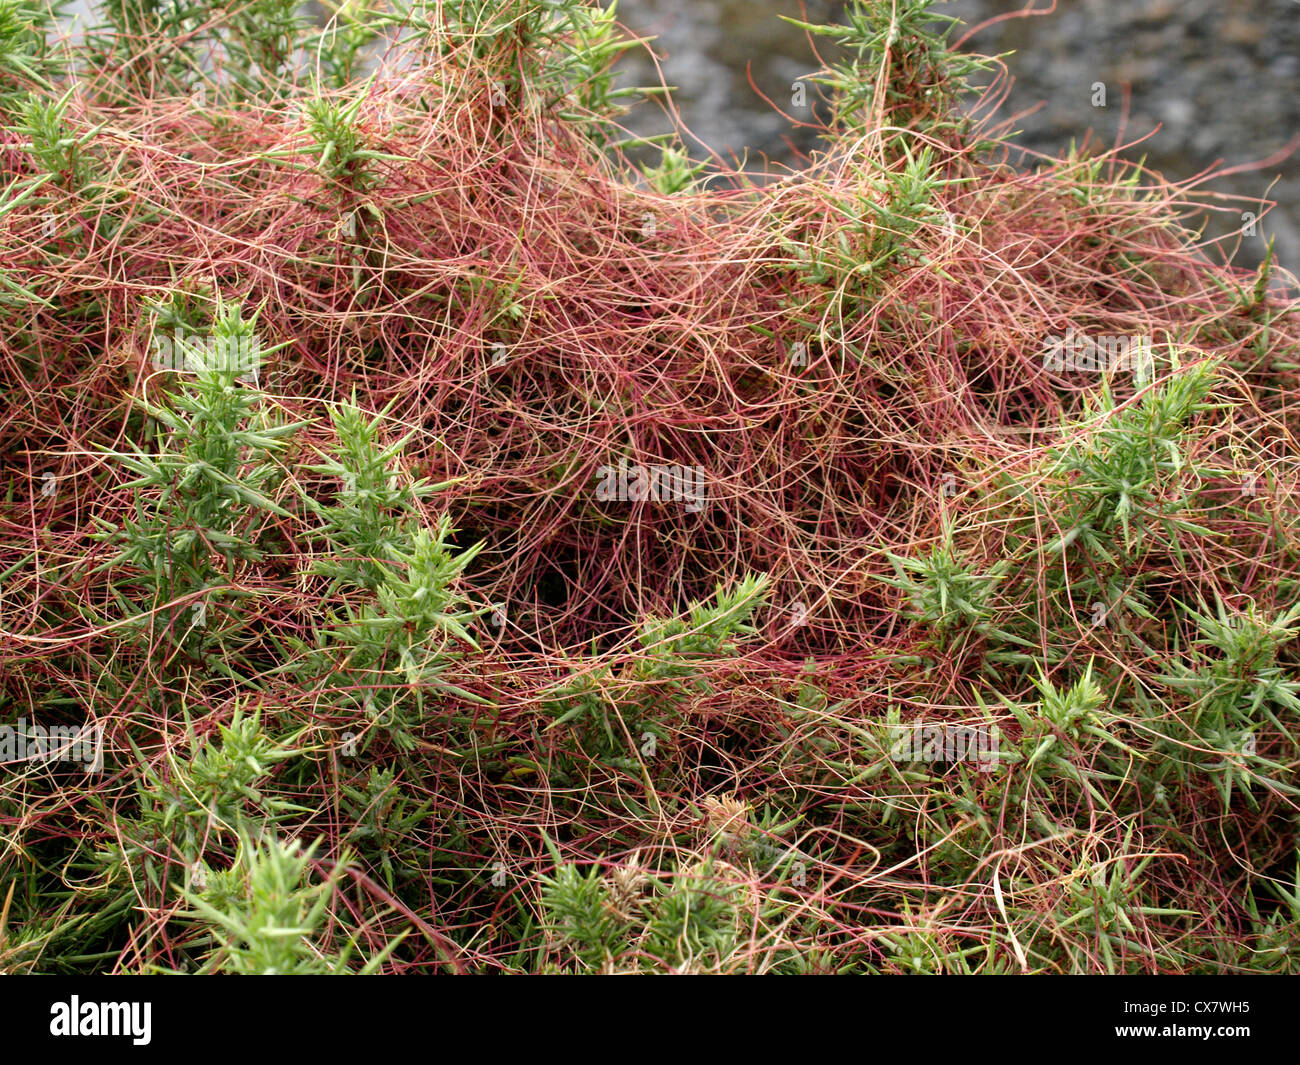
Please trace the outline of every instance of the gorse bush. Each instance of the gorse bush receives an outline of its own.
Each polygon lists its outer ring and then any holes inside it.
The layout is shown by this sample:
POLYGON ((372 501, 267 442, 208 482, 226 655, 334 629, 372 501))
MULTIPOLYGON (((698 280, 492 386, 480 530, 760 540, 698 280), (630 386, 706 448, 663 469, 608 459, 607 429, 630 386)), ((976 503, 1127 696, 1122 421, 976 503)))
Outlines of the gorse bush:
POLYGON ((637 959, 628 963, 639 971, 745 971, 746 920, 746 885, 738 878, 731 881, 707 860, 677 872, 671 883, 647 898, 643 893, 646 875, 634 866, 620 868, 603 878, 595 868, 583 875, 573 865, 560 864, 555 877, 543 883, 542 905, 554 922, 552 930, 561 942, 560 955, 569 954, 577 972, 613 972, 624 955, 637 959))
POLYGON ((375 956, 353 970, 349 968, 351 949, 349 944, 333 955, 318 950, 312 941, 323 923, 342 866, 336 866, 333 876, 316 884, 304 883, 309 877, 315 844, 305 850, 293 842, 244 840, 240 863, 226 871, 202 871, 197 878, 202 887, 188 895, 195 921, 210 928, 217 949, 197 972, 224 972, 242 975, 328 975, 353 971, 364 974, 379 971, 385 954, 375 956))
POLYGON ((142 570, 153 595, 143 605, 156 630, 159 610, 170 619, 165 628, 175 635, 207 627, 206 612, 243 565, 263 560, 270 518, 291 516, 273 497, 286 472, 276 460, 298 424, 276 424, 275 415, 257 392, 236 382, 255 368, 261 357, 254 321, 244 321, 237 306, 221 309, 205 342, 182 336, 177 345, 186 377, 163 405, 137 400, 139 409, 157 428, 158 453, 114 453, 117 464, 138 476, 122 488, 135 496, 135 517, 101 531, 97 537, 120 545, 120 554, 105 564, 112 570, 142 570), (174 612, 179 607, 191 616, 188 625, 174 612))
POLYGON ((331 594, 344 586, 377 592, 390 573, 386 567, 402 560, 402 550, 409 550, 415 542, 419 500, 447 486, 407 481, 393 468, 413 433, 382 447, 383 413, 368 418, 353 400, 330 411, 338 446, 338 457, 325 453, 323 463, 309 467, 311 472, 337 479, 338 494, 331 505, 322 505, 309 495, 306 499, 321 523, 315 534, 326 550, 313 571, 332 578, 331 594))
POLYGON ((687 618, 649 619, 643 624, 636 638, 641 647, 617 670, 610 664, 585 664, 585 670, 549 691, 543 706, 557 718, 547 729, 565 727, 578 738, 578 746, 592 755, 599 753, 617 765, 634 766, 636 759, 624 757, 629 738, 638 737, 630 746, 651 758, 659 740, 669 740, 669 722, 691 690, 708 692, 713 686, 704 673, 709 664, 726 666, 738 649, 733 637, 754 634, 749 618, 761 603, 767 584, 766 578, 749 576, 729 590, 718 587, 714 605, 694 604, 687 618))
POLYGON ((843 59, 812 79, 830 90, 834 114, 831 126, 837 137, 856 138, 881 130, 891 140, 903 130, 951 135, 963 131, 966 125, 955 105, 968 90, 968 77, 990 67, 982 58, 951 51, 945 42, 959 20, 936 10, 932 0, 900 0, 887 4, 853 0, 848 4, 843 25, 819 25, 785 19, 815 35, 831 38, 843 52, 843 59))
POLYGON ((832 65, 809 75, 824 144, 799 174, 748 175, 687 153, 685 130, 642 142, 621 127, 626 109, 664 91, 623 86, 616 60, 634 47, 609 7, 568 0, 349 3, 318 28, 293 4, 104 2, 83 41, 61 40, 46 8, 0 0, 0 489, 0 968, 7 972, 1290 973, 1300 916, 1298 835, 1300 334, 1288 276, 1270 258, 1253 274, 1211 260, 1183 218, 1203 201, 1117 156, 1070 152, 1026 170, 971 86, 997 62, 952 51, 947 20, 923 0, 849 4, 844 26, 798 25, 839 48, 832 65), (1062 335, 1094 343, 1079 360, 1062 335))

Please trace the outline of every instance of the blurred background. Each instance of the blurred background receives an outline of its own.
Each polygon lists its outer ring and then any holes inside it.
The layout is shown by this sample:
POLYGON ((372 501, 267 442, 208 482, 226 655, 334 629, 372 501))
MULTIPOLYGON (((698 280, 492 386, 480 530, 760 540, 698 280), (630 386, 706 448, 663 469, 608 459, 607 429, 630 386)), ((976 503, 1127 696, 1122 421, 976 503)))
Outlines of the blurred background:
MULTIPOLYGON (((1102 146, 1132 141, 1161 126, 1154 136, 1127 152, 1174 182, 1195 176, 1222 158, 1230 166, 1262 161, 1283 151, 1300 133, 1300 3, 1296 0, 1058 0, 1055 13, 1000 21, 971 34, 964 49, 991 55, 1014 52, 1004 60, 1015 81, 1002 115, 1021 113, 1017 143, 1044 154, 1059 155, 1092 130, 1102 146), (1107 107, 1092 106, 1093 83, 1106 83, 1107 107), (1125 83, 1132 91, 1125 123, 1125 83)), ((797 153, 813 146, 815 140, 775 112, 748 83, 790 111, 792 82, 819 67, 804 31, 780 20, 780 14, 816 23, 836 20, 845 5, 823 0, 619 0, 619 20, 640 35, 656 35, 655 50, 686 126, 713 150, 798 165, 797 153)), ((1212 190, 1278 201, 1279 206, 1257 225, 1257 236, 1244 238, 1235 263, 1253 267, 1261 259, 1268 236, 1275 237, 1279 261, 1300 273, 1300 153, 1261 169, 1234 174, 1212 184, 1212 190)), ((936 12, 964 19, 949 39, 955 40, 989 18, 1024 9, 1030 0, 958 0, 934 5, 936 12)), ((1207 236, 1238 229, 1248 204, 1228 204, 1233 213, 1210 215, 1207 236)), ((659 132, 668 126, 653 107, 641 107, 629 124, 640 133, 659 132)), ((644 55, 627 64, 626 84, 648 84, 654 81, 653 63, 644 55)), ((1037 9, 1050 9, 1052 0, 1035 0, 1037 9)))

